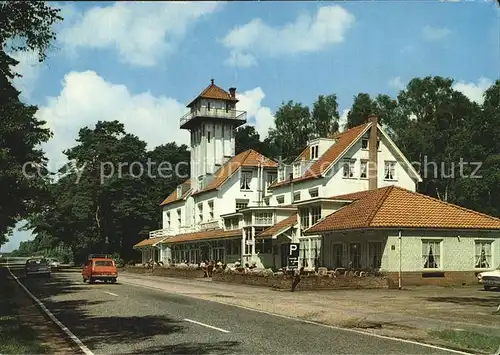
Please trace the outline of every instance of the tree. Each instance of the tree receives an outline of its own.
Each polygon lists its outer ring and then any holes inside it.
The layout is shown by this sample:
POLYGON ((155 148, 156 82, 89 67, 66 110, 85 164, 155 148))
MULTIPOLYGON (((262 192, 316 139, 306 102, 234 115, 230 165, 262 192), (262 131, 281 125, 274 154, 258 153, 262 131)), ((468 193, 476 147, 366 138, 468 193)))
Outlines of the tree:
POLYGON ((0 194, 2 198, 0 202, 0 245, 6 241, 5 234, 10 232, 15 223, 25 217, 35 209, 38 196, 43 190, 46 181, 39 175, 46 174, 46 162, 43 152, 36 147, 50 138, 50 131, 44 127, 45 122, 35 118, 36 107, 23 104, 19 99, 19 93, 12 85, 11 80, 20 75, 10 69, 19 63, 7 53, 27 50, 38 52, 40 62, 44 59, 51 41, 55 38, 55 34, 52 30, 52 25, 63 18, 58 15, 59 9, 53 9, 42 2, 4 1, 0 3, 0 118, 1 123, 0 128, 0 194))
POLYGON ((259 151, 260 151, 262 144, 259 133, 256 130, 254 126, 247 125, 238 128, 235 133, 235 153, 238 154, 249 149, 253 149, 259 151))
POLYGON ((337 98, 335 94, 325 96, 321 94, 313 105, 311 121, 312 127, 311 129, 314 135, 318 137, 328 137, 339 130, 339 117, 337 98))
POLYGON ((347 123, 346 128, 348 129, 362 124, 366 122, 370 114, 374 113, 375 105, 369 94, 365 93, 361 93, 354 97, 353 104, 347 115, 347 123))
POLYGON ((312 132, 310 109, 300 103, 296 103, 290 101, 287 103, 282 103, 282 105, 275 114, 275 128, 269 131, 270 142, 276 145, 278 151, 285 161, 292 161, 303 149, 309 139, 312 132))

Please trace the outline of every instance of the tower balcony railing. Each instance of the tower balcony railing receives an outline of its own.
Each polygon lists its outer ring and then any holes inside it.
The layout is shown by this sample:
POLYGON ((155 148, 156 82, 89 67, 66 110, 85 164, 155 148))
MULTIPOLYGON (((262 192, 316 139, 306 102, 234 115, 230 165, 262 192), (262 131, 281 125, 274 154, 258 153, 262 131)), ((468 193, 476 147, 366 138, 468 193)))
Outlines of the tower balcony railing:
POLYGON ((184 115, 180 120, 180 125, 181 127, 190 121, 196 118, 200 117, 205 117, 223 119, 240 121, 243 123, 245 123, 247 119, 247 115, 246 111, 241 111, 230 109, 225 109, 213 108, 209 109, 206 107, 202 107, 197 109, 192 110, 184 115))

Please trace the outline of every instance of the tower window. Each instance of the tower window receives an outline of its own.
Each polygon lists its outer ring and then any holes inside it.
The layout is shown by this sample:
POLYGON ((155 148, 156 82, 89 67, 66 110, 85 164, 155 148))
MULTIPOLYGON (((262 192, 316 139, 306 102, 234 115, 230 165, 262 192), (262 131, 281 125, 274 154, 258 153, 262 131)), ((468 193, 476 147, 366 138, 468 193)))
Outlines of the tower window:
POLYGON ((252 171, 241 171, 240 178, 240 189, 243 190, 250 190, 250 185, 252 177, 252 171))
POLYGON ((207 105, 207 109, 210 110, 211 108, 211 102, 208 102, 207 105))
POLYGON ((208 143, 212 142, 211 141, 211 132, 209 131, 208 130, 207 135, 208 143))

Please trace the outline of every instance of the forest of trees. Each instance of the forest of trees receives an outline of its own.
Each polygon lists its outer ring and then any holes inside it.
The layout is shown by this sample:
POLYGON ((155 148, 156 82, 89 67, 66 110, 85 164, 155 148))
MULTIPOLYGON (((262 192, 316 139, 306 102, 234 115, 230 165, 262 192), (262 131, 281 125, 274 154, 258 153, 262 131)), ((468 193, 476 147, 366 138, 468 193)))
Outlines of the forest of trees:
MULTIPOLYGON (((117 170, 111 179, 101 180, 101 167, 104 162, 122 163, 167 161, 174 165, 179 162, 189 162, 188 146, 167 143, 148 151, 146 143, 125 129, 121 122, 105 117, 92 128, 84 126, 80 129, 76 145, 64 152, 70 163, 52 176, 28 178, 22 174, 22 164, 27 161, 36 161, 39 169, 46 169, 46 158, 38 146, 52 137, 50 131, 34 115, 37 108, 20 102, 18 91, 12 85, 14 59, 8 53, 14 51, 37 50, 41 61, 55 36, 51 26, 61 19, 57 11, 43 3, 3 2, 0 6, 0 79, 1 83, 0 108, 0 194, 0 246, 17 221, 28 220, 27 229, 33 229, 37 237, 21 247, 28 253, 55 249, 62 245, 78 261, 91 252, 119 253, 123 259, 130 260, 137 256, 132 249, 133 245, 147 236, 148 231, 161 228, 160 202, 185 179, 174 175, 167 178, 153 178, 158 167, 153 167, 150 176, 135 177, 129 166, 124 166, 119 179, 117 170), (25 46, 6 48, 11 38, 23 37, 25 46)), ((347 119, 346 127, 339 127, 339 113, 336 94, 319 96, 311 106, 291 101, 282 103, 275 113, 275 126, 263 140, 253 126, 248 125, 238 128, 236 136, 236 153, 252 148, 272 158, 281 158, 289 162, 297 156, 312 137, 328 136, 337 131, 365 123, 370 113, 378 114, 381 123, 410 162, 436 162, 420 170, 424 181, 417 186, 419 192, 495 216, 500 216, 500 95, 500 79, 484 93, 484 101, 481 105, 470 100, 463 94, 453 89, 453 79, 436 76, 412 79, 397 97, 361 93, 354 97, 347 119)), ((179 175, 187 175, 190 167, 185 165, 179 175)))

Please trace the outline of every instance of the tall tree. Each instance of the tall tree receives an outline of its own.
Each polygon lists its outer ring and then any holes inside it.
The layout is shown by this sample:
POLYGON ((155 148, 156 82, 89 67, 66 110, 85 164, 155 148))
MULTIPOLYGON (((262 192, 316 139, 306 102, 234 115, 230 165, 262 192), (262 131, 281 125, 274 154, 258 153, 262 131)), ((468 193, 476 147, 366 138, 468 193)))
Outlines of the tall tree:
POLYGON ((335 94, 325 96, 321 94, 313 105, 311 121, 311 129, 313 134, 318 137, 328 137, 339 130, 339 117, 337 98, 335 94))
POLYGON ((12 85, 12 79, 21 75, 11 69, 19 63, 8 52, 33 51, 38 53, 40 62, 44 59, 51 41, 56 37, 52 29, 52 25, 63 18, 58 15, 59 9, 53 9, 43 2, 3 1, 0 4, 0 119, 1 123, 0 128, 0 197, 0 245, 6 241, 5 235, 11 230, 15 223, 28 215, 35 208, 37 199, 43 188, 45 181, 40 176, 40 172, 46 171, 46 162, 43 152, 38 148, 40 144, 47 141, 50 137, 50 131, 44 127, 46 123, 35 118, 36 107, 23 104, 19 99, 19 93, 12 85))
POLYGON ((346 128, 351 128, 362 124, 366 122, 370 114, 374 113, 375 105, 369 94, 365 93, 359 93, 354 99, 353 104, 347 115, 347 121, 346 128))
POLYGON ((295 103, 290 100, 287 104, 283 103, 281 107, 275 112, 275 128, 271 129, 269 133, 270 141, 275 144, 279 153, 285 161, 292 161, 303 149, 309 139, 312 132, 311 117, 309 108, 299 103, 295 103))

